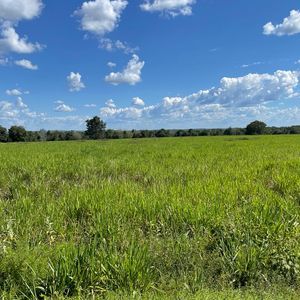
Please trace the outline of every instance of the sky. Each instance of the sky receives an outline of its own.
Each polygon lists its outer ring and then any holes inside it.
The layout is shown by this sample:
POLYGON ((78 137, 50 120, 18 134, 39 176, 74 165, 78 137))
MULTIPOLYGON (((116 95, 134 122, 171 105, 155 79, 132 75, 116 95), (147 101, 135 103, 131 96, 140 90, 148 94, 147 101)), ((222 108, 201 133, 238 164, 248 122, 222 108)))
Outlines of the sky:
POLYGON ((118 0, 0 0, 0 126, 22 125, 31 130, 47 129, 80 130, 85 129, 85 120, 98 114, 106 123, 108 128, 119 129, 200 128, 244 127, 250 122, 257 119, 265 122, 270 126, 286 126, 300 124, 300 0, 254 0, 250 1, 218 0, 138 0, 134 1, 118 0))

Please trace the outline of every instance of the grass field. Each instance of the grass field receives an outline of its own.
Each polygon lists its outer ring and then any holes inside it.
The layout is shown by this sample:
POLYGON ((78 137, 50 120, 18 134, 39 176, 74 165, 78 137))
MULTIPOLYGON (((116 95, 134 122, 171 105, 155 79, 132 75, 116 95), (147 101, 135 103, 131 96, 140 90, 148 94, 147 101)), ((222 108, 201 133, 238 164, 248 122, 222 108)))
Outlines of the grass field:
POLYGON ((109 298, 186 299, 299 299, 300 257, 300 136, 257 136, 251 137, 206 137, 129 140, 11 144, 0 144, 0 294, 3 299, 31 299, 47 297, 82 299, 105 297, 109 298))

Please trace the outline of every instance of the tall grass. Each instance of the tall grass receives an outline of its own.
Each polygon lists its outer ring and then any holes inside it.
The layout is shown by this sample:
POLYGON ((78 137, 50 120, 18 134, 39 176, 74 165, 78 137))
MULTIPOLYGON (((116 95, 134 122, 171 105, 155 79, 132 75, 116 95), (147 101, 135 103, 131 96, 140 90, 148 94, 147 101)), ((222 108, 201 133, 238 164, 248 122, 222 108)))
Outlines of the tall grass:
POLYGON ((216 295, 238 299, 242 290, 268 290, 281 289, 292 295, 298 289, 300 276, 300 222, 299 218, 300 192, 300 136, 263 136, 247 138, 208 137, 82 142, 64 142, 17 144, 0 144, 0 293, 3 299, 31 299, 75 297, 116 297, 120 295, 155 298, 196 297, 202 293, 211 299, 216 295))

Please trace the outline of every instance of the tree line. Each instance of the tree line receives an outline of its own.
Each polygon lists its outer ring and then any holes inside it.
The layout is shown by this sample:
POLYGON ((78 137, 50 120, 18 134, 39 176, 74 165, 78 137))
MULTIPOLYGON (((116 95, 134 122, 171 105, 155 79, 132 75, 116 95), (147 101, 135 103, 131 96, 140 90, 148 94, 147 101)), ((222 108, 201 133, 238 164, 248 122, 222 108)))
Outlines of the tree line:
POLYGON ((22 126, 11 126, 8 130, 4 127, 0 125, 0 142, 4 143, 9 142, 24 142, 47 141, 89 140, 90 139, 94 140, 101 139, 117 139, 140 138, 151 138, 174 137, 197 136, 247 135, 271 134, 300 134, 300 126, 278 127, 268 127, 264 122, 258 121, 251 122, 246 128, 242 128, 210 129, 173 129, 169 130, 165 129, 153 130, 114 130, 106 128, 106 123, 98 117, 96 116, 86 121, 86 131, 73 131, 50 130, 28 131, 22 126))

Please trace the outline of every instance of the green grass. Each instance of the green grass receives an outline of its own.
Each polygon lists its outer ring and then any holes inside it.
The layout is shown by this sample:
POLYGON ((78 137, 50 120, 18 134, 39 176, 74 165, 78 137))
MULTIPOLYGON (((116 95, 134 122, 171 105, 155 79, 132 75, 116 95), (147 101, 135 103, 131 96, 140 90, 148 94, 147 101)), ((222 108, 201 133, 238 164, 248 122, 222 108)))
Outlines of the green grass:
POLYGON ((259 136, 253 137, 206 137, 103 141, 35 143, 21 144, 0 144, 0 296, 4 299, 23 299, 48 298, 97 299, 103 297, 110 299, 213 299, 295 299, 299 290, 300 270, 300 136, 259 136))

